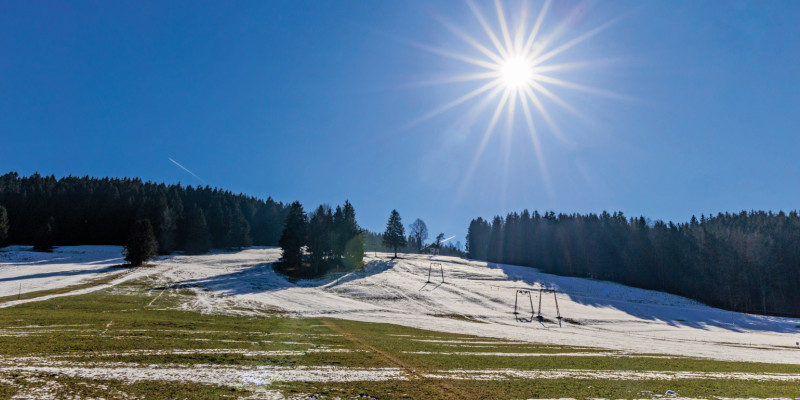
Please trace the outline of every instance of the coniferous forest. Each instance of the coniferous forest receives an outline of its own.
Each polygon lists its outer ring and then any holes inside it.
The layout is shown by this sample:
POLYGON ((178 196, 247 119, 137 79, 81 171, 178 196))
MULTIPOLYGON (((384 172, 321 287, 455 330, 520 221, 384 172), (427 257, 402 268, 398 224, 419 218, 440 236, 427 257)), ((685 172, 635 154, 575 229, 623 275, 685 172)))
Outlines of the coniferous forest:
POLYGON ((800 317, 800 217, 798 213, 746 212, 696 218, 687 223, 677 224, 659 221, 650 224, 643 217, 627 219, 622 213, 580 214, 530 213, 526 210, 521 213, 511 213, 504 218, 497 216, 490 221, 479 218, 472 220, 468 229, 468 257, 491 262, 535 267, 549 273, 614 281, 632 286, 678 294, 716 307, 743 312, 800 317))
POLYGON ((16 172, 0 176, 0 205, 6 209, 8 232, 4 241, 8 243, 32 244, 39 249, 46 249, 55 245, 95 244, 100 245, 125 245, 136 221, 148 220, 158 244, 158 251, 163 254, 177 249, 196 254, 204 253, 213 248, 238 248, 253 245, 277 245, 288 209, 286 205, 269 198, 265 201, 252 197, 211 188, 159 184, 133 179, 74 177, 70 176, 58 179, 53 176, 34 175, 21 178, 16 172))

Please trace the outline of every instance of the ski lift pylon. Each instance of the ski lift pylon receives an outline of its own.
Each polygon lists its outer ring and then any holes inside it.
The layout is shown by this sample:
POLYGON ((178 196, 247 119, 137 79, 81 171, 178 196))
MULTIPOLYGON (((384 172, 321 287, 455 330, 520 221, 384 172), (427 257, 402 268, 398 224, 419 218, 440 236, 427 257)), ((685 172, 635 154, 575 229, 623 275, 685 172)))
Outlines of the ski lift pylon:
POLYGON ((434 262, 435 263, 431 263, 429 267, 429 271, 427 283, 431 283, 430 277, 431 279, 432 270, 434 266, 439 266, 440 268, 442 283, 444 283, 445 279, 444 280, 443 268, 442 263, 434 262))

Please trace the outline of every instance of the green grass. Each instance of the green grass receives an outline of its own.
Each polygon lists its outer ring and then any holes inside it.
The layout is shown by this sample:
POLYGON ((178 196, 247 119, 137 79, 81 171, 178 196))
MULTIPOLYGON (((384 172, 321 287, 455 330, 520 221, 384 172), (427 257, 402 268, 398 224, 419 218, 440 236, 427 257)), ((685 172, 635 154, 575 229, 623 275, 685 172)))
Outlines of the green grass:
POLYGON ((61 375, 45 374, 33 374, 24 378, 20 375, 16 375, 13 379, 14 385, 5 385, 0 382, 0 399, 10 399, 16 394, 25 391, 36 393, 47 394, 46 398, 73 399, 93 398, 98 399, 129 399, 134 398, 155 399, 239 399, 249 394, 245 387, 233 387, 180 382, 142 381, 126 383, 114 380, 98 379, 94 380, 77 378, 61 375))
POLYGON ((792 398, 800 396, 800 390, 796 382, 768 382, 738 381, 722 379, 717 380, 631 381, 622 381, 595 379, 558 379, 482 381, 429 379, 420 379, 408 381, 326 383, 275 383, 270 387, 281 390, 286 396, 295 394, 310 393, 320 394, 324 398, 356 398, 360 395, 365 394, 377 399, 436 399, 501 399, 574 398, 643 399, 665 394, 667 390, 672 390, 682 397, 705 398, 721 397, 748 398, 788 397, 792 398), (448 391, 454 387, 457 391, 448 391))
MULTIPOLYGON (((493 369, 546 370, 552 369, 800 373, 800 365, 727 362, 684 357, 668 358, 620 355, 603 349, 519 343, 468 335, 429 331, 394 325, 321 318, 288 318, 280 313, 257 317, 201 314, 177 309, 178 304, 195 301, 195 291, 185 288, 160 291, 140 282, 78 296, 69 296, 0 309, 0 358, 36 356, 71 362, 116 362, 177 365, 208 364, 242 367, 261 365, 292 367, 302 366, 383 367, 401 368, 412 379, 407 381, 333 383, 275 382, 265 388, 281 390, 284 394, 309 393, 331 398, 350 398, 367 395, 377 398, 503 398, 570 397, 642 398, 674 389, 681 396, 702 397, 717 396, 740 397, 800 397, 800 386, 795 382, 759 382, 728 379, 629 380, 575 379, 509 379, 494 381, 431 379, 422 375, 442 370, 489 370, 493 369), (535 353, 530 357, 516 357, 440 354, 458 352, 535 353), (244 351, 296 351, 301 353, 289 355, 240 354, 244 351), (346 349, 350 352, 312 352, 321 348, 346 349), (172 350, 216 350, 176 355, 172 350), (565 356, 553 354, 575 352, 597 355, 565 356), (464 346, 477 341, 482 347, 464 346)), ((0 400, 48 384, 49 393, 60 397, 225 398, 245 397, 252 393, 235 382, 225 386, 159 381, 121 382, 16 371, 8 367, 0 373, 0 400)))

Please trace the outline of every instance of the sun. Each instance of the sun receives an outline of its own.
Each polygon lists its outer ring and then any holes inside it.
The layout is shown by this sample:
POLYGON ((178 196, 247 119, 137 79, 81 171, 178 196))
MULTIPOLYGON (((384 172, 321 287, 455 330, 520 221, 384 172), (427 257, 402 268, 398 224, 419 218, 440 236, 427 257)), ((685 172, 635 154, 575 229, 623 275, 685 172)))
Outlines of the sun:
POLYGON ((456 198, 461 198, 484 151, 499 125, 504 125, 506 171, 509 167, 510 138, 513 134, 525 132, 531 141, 546 191, 551 192, 545 159, 546 151, 542 148, 540 136, 543 126, 558 139, 568 142, 567 136, 562 132, 548 108, 555 106, 582 119, 583 115, 561 97, 561 90, 579 91, 585 93, 623 100, 628 97, 609 91, 586 86, 563 79, 562 72, 592 66, 594 62, 577 60, 568 52, 621 20, 622 15, 584 32, 576 32, 569 22, 586 11, 578 6, 558 24, 542 24, 554 0, 544 0, 538 13, 529 13, 529 2, 522 2, 519 10, 515 10, 515 24, 510 24, 503 9, 503 0, 494 0, 495 23, 490 20, 473 0, 466 1, 483 32, 468 33, 443 19, 439 21, 468 44, 471 52, 463 53, 418 43, 413 44, 427 51, 471 65, 475 71, 426 82, 433 85, 475 83, 475 88, 413 121, 412 125, 434 117, 473 100, 479 99, 470 111, 462 113, 462 121, 472 121, 487 108, 493 109, 472 161, 463 176, 456 198), (526 129, 518 129, 513 126, 522 117, 526 129), (563 37, 565 33, 575 33, 574 38, 563 37))
MULTIPOLYGON (((516 113, 523 116, 539 160, 544 156, 539 146, 538 132, 543 124, 553 133, 563 139, 562 133, 546 106, 554 105, 581 118, 580 113, 561 97, 559 91, 565 89, 609 97, 624 98, 611 92, 582 85, 556 76, 563 71, 578 69, 593 64, 586 61, 555 62, 571 49, 601 32, 620 20, 620 16, 572 38, 562 38, 563 34, 571 30, 565 26, 575 15, 568 15, 563 22, 547 31, 543 22, 553 1, 545 0, 537 14, 529 14, 528 3, 522 2, 522 7, 513 14, 519 16, 516 26, 510 25, 503 8, 502 0, 494 0, 496 23, 492 24, 474 1, 466 1, 483 30, 483 35, 475 36, 443 20, 442 24, 466 42, 474 51, 467 53, 458 53, 451 50, 431 47, 424 44, 416 44, 419 48, 468 64, 476 68, 475 72, 429 81, 428 84, 446 84, 472 82, 480 82, 476 88, 469 92, 415 120, 413 124, 429 119, 476 98, 483 97, 474 110, 466 115, 474 115, 494 103, 495 107, 478 150, 480 154, 504 113, 506 118, 506 136, 511 134, 516 113)), ((578 7, 572 12, 577 15, 585 10, 578 7)))
POLYGON ((512 89, 518 89, 530 85, 533 72, 533 67, 529 60, 528 60, 523 57, 517 56, 505 60, 500 69, 500 76, 506 87, 512 89))

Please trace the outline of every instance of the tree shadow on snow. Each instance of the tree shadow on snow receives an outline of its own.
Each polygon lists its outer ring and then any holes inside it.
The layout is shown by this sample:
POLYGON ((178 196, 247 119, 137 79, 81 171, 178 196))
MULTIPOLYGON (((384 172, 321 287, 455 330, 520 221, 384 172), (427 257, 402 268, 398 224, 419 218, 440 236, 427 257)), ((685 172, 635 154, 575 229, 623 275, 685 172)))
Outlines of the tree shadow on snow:
MULTIPOLYGON (((575 303, 600 309, 607 308, 618 310, 636 318, 648 321, 659 321, 675 327, 688 327, 705 330, 714 327, 736 332, 748 331, 746 330, 785 333, 800 333, 800 319, 747 314, 717 309, 683 297, 662 292, 636 288, 613 282, 554 275, 540 272, 537 268, 491 263, 487 263, 488 268, 501 269, 509 279, 523 282, 533 289, 532 295, 538 296, 538 288, 557 290, 562 316, 572 318, 585 325, 611 323, 615 321, 602 321, 602 316, 578 319, 564 311, 562 298, 575 303)), ((542 296, 542 311, 555 314, 555 301, 551 294, 542 296)))
POLYGON ((22 281, 30 279, 60 277, 64 277, 82 275, 103 274, 101 273, 115 272, 121 270, 116 265, 103 268, 95 269, 86 269, 62 271, 56 271, 39 273, 9 277, 4 278, 0 278, 0 282, 5 282, 22 281))
POLYGON ((291 288, 334 288, 345 283, 377 274, 392 268, 396 262, 392 260, 375 260, 366 264, 362 270, 349 272, 338 272, 334 271, 320 278, 299 280, 293 280, 275 271, 271 263, 261 263, 232 272, 201 278, 183 280, 170 285, 151 288, 155 291, 180 289, 197 287, 225 295, 240 295, 273 292, 291 288))

